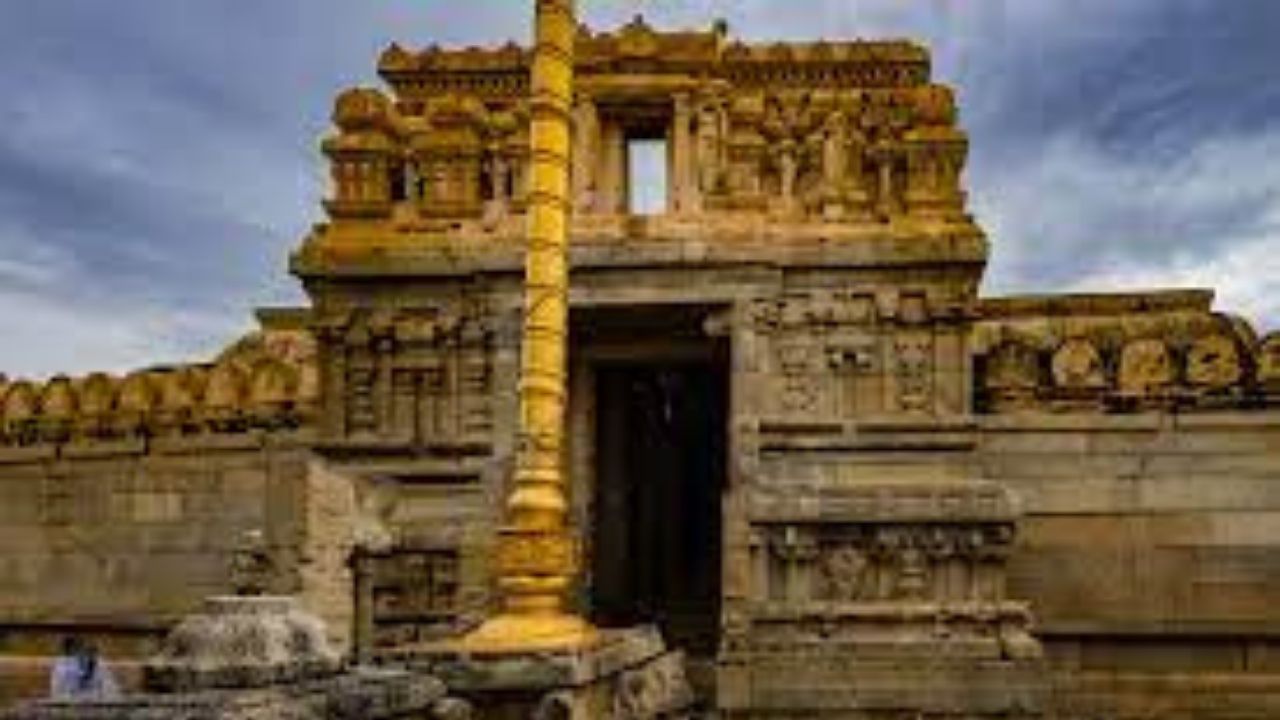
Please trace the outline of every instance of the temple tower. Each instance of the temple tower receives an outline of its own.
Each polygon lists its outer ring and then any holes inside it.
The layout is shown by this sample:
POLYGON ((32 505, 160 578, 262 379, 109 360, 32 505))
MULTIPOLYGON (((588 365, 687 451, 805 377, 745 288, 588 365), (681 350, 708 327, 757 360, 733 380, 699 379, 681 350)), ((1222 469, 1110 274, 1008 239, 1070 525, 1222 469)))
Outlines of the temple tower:
MULTIPOLYGON (((1018 513, 1002 487, 976 479, 970 338, 988 247, 967 211, 960 178, 968 147, 949 88, 930 81, 929 55, 912 42, 873 42, 749 45, 733 41, 722 24, 707 31, 657 32, 638 19, 614 33, 578 33, 572 105, 570 423, 571 518, 585 542, 585 580, 574 592, 575 607, 602 627, 657 622, 669 643, 687 650, 700 690, 726 713, 920 711, 1015 717, 1038 712, 1037 645, 1028 634, 1029 610, 1004 596, 1004 567, 1018 513)), ((379 64, 390 91, 351 89, 336 102, 334 135, 324 142, 335 180, 327 224, 318 225, 294 258, 293 269, 313 299, 322 378, 321 451, 368 484, 396 497, 382 516, 394 548, 367 580, 370 643, 386 647, 452 633, 490 608, 492 546, 515 456, 522 258, 531 192, 529 62, 526 48, 409 51, 392 45, 379 64), (430 558, 447 575, 420 607, 402 599, 429 593, 418 584, 389 592, 396 555, 430 558)))

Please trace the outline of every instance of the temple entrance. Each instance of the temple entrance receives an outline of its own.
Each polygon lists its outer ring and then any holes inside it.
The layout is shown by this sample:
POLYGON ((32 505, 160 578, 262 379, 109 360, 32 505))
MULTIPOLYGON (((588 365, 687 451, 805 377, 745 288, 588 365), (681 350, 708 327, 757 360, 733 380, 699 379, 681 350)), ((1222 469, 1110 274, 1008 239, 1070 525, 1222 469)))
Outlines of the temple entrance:
POLYGON ((607 627, 652 623, 661 628, 669 645, 683 649, 693 657, 712 658, 718 643, 721 560, 721 496, 725 475, 726 373, 723 364, 714 360, 649 363, 599 362, 595 369, 596 412, 595 477, 591 601, 595 623, 607 627))

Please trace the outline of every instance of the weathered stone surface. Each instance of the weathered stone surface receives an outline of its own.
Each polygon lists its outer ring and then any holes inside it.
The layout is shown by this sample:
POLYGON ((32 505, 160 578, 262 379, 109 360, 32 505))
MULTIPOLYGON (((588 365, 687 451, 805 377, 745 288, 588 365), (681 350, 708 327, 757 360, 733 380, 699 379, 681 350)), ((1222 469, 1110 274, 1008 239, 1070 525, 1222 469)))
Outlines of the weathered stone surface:
POLYGON ((146 684, 154 690, 173 692, 220 688, 249 688, 286 683, 334 675, 340 666, 340 656, 329 646, 323 622, 300 609, 293 598, 286 596, 224 596, 207 598, 202 612, 188 616, 169 633, 159 653, 147 663, 146 684))
POLYGON ((639 720, 684 716, 693 710, 694 696, 686 678, 683 653, 668 651, 660 635, 654 627, 604 631, 597 644, 566 650, 481 654, 462 652, 444 644, 397 650, 383 655, 383 662, 401 664, 438 676, 446 682, 451 691, 473 702, 482 716, 498 718, 543 717, 570 720, 639 720))
POLYGON ((429 718, 443 720, 464 720, 471 716, 469 706, 456 699, 447 697, 444 685, 435 679, 402 671, 361 669, 324 679, 250 689, 215 689, 173 694, 141 694, 110 703, 66 702, 49 701, 26 704, 0 714, 6 720, 170 720, 174 718, 199 718, 203 720, 350 720, 406 718, 429 718))

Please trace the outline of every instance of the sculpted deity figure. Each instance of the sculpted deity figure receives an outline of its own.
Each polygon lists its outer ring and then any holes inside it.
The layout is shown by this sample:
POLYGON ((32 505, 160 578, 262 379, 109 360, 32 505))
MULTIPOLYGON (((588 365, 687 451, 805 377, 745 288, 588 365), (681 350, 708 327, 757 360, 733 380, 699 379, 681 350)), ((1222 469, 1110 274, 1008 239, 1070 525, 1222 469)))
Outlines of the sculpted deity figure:
POLYGON ((779 189, 784 203, 787 207, 791 206, 795 196, 795 187, 798 170, 797 146, 794 140, 786 139, 778 147, 777 154, 780 184, 779 189))
POLYGON ((845 180, 847 159, 846 119, 843 113, 838 110, 828 115, 824 124, 822 151, 823 176, 826 193, 831 194, 839 193, 845 180))
POLYGON ((495 217, 500 217, 506 214, 511 198, 511 164, 499 147, 494 147, 486 154, 486 173, 488 177, 490 198, 488 212, 495 217))
POLYGON ((866 554, 853 545, 844 545, 824 553, 820 569, 822 579, 825 586, 825 594, 828 599, 839 601, 852 601, 860 599, 865 594, 867 575, 870 569, 870 563, 866 554))

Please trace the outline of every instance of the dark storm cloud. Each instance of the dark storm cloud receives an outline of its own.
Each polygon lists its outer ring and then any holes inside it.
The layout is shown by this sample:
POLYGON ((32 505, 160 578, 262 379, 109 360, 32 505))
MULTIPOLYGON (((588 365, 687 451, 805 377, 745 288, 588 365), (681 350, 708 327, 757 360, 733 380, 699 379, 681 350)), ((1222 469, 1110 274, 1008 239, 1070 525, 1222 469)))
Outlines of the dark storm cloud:
MULTIPOLYGON (((342 85, 376 83, 373 67, 378 51, 394 38, 406 45, 494 43, 527 36, 529 3, 521 0, 388 0, 371 3, 342 0, 112 0, 41 0, 0 5, 0 285, 0 332, 22 339, 0 357, 6 370, 33 373, 129 365, 208 353, 247 325, 252 305, 301 299, 283 266, 289 250, 316 218, 325 178, 315 142, 326 129, 332 96, 342 85)), ((963 118, 974 140, 968 182, 975 211, 994 237, 988 292, 1114 287, 1132 284, 1212 283, 1223 291, 1223 303, 1277 324, 1280 310, 1280 164, 1267 161, 1280 155, 1280 84, 1272 80, 1280 53, 1269 33, 1280 26, 1280 5, 1269 0, 972 0, 674 0, 640 3, 619 0, 579 0, 588 19, 600 27, 624 21, 641 6, 658 25, 705 26, 716 16, 728 19, 734 32, 750 39, 905 36, 922 38, 934 48, 936 74, 959 87, 963 118)))

